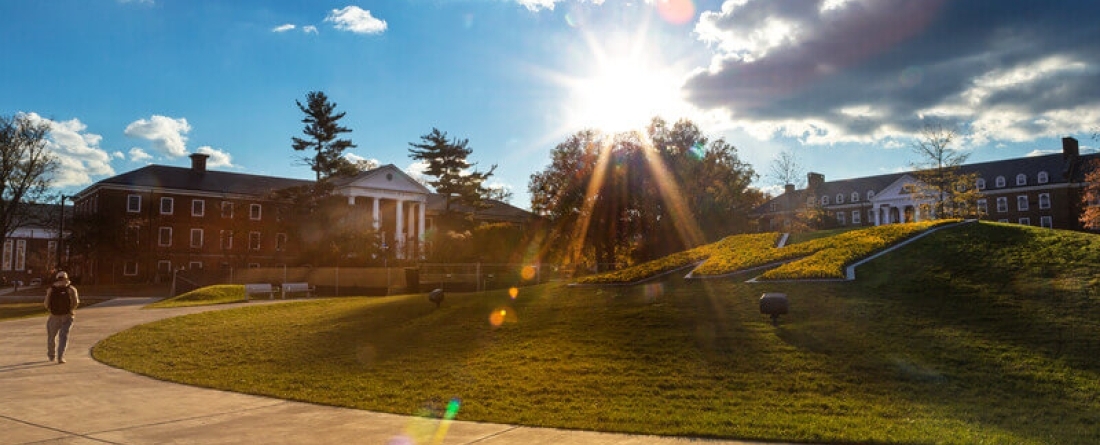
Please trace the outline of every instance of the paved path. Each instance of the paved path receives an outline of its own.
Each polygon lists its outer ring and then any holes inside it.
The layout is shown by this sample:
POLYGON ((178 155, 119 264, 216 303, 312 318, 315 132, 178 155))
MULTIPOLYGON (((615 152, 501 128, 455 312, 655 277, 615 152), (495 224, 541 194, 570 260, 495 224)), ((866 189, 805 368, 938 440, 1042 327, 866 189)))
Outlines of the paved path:
POLYGON ((268 444, 437 444, 576 444, 665 445, 696 443, 717 444, 746 444, 741 442, 612 434, 457 421, 445 426, 425 419, 326 406, 199 388, 155 380, 101 364, 89 356, 93 344, 116 332, 144 323, 173 316, 233 306, 146 310, 139 309, 153 299, 115 299, 77 312, 65 365, 46 361, 44 317, 0 322, 0 444, 52 443, 57 444, 263 443, 268 444))

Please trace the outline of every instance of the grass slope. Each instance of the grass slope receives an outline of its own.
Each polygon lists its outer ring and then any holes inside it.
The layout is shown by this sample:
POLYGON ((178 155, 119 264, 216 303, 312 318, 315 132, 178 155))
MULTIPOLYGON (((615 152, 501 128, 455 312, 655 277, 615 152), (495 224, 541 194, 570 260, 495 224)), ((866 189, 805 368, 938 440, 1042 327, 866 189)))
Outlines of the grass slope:
POLYGON ((148 308, 164 308, 198 306, 244 302, 248 301, 248 296, 245 294, 243 285, 216 285, 205 287, 170 298, 153 303, 146 306, 148 308))
POLYGON ((438 311, 421 296, 324 300, 205 313, 140 326, 113 336, 95 347, 96 359, 159 378, 216 388, 410 415, 460 398, 459 419, 624 432, 812 442, 991 444, 1100 443, 1100 355, 1100 236, 982 223, 939 232, 863 267, 860 282, 748 284, 721 280, 663 282, 622 289, 569 288, 552 285, 521 289, 514 301, 504 292, 450 295, 438 311), (775 327, 757 309, 757 297, 764 291, 786 292, 792 297, 792 312, 775 327))

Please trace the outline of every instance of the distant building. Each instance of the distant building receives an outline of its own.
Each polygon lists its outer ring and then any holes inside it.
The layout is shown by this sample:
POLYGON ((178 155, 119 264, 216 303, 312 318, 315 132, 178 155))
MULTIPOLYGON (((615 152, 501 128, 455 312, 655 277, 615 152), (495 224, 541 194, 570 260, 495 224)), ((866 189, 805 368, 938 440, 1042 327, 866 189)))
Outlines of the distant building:
POLYGON ((4 238, 0 252, 0 284, 7 285, 17 282, 29 284, 33 281, 48 281, 50 274, 64 258, 58 258, 59 254, 64 255, 64 249, 59 252, 60 240, 58 234, 62 227, 59 221, 62 208, 58 205, 29 203, 25 205, 24 212, 15 222, 15 229, 4 238))
MULTIPOLYGON (((74 197, 74 214, 84 218, 97 217, 114 222, 114 238, 121 253, 84 258, 71 266, 70 275, 83 276, 86 282, 102 283, 155 282, 169 280, 173 270, 222 268, 273 267, 297 263, 304 246, 285 216, 291 210, 286 203, 271 199, 270 193, 277 190, 313 185, 313 181, 206 170, 207 155, 191 154, 191 168, 151 165, 102 180, 83 190, 74 197)), ((442 212, 442 199, 393 165, 385 165, 352 177, 333 180, 334 194, 346 197, 349 205, 362 206, 370 216, 370 224, 396 259, 413 260, 424 257, 426 235, 433 227, 432 218, 442 212)), ((530 213, 495 201, 491 209, 518 222, 530 213)))
MULTIPOLYGON (((1063 138, 1063 153, 962 165, 957 172, 961 174, 977 174, 975 186, 983 196, 976 202, 981 219, 994 221, 1061 229, 1080 230, 1081 199, 1086 169, 1093 159, 1100 159, 1100 154, 1080 155, 1077 139, 1063 138)), ((822 174, 809 172, 807 188, 799 190, 788 184, 782 194, 769 200, 754 210, 761 231, 782 231, 790 228, 807 208, 818 207, 837 227, 869 226, 929 219, 933 215, 921 214, 922 202, 911 192, 918 180, 912 173, 896 173, 826 182, 822 174)))

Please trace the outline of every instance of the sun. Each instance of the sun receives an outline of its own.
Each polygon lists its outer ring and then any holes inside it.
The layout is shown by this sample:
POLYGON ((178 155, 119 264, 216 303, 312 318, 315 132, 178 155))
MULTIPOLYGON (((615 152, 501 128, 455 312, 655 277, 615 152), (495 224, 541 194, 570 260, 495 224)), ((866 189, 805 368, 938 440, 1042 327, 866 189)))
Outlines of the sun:
POLYGON ((644 128, 652 118, 658 116, 673 118, 685 112, 686 106, 681 93, 682 77, 666 66, 661 66, 655 61, 636 55, 621 57, 598 57, 593 70, 588 76, 573 79, 569 82, 570 98, 567 108, 569 126, 575 128, 593 128, 608 133, 619 132, 644 128))

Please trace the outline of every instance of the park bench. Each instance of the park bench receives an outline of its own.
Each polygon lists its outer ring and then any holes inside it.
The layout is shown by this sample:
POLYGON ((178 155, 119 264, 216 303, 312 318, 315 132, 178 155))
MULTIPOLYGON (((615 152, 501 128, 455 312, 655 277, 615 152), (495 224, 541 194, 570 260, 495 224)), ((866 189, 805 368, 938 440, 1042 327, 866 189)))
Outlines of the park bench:
POLYGON ((245 284, 244 286, 245 292, 247 297, 251 298, 251 295, 256 294, 268 294, 269 299, 273 299, 276 291, 274 287, 269 283, 254 283, 250 284, 245 284))
POLYGON ((285 299, 288 293, 305 293, 305 297, 311 297, 315 289, 314 287, 305 282, 297 282, 293 283, 284 283, 282 286, 282 298, 285 299))

